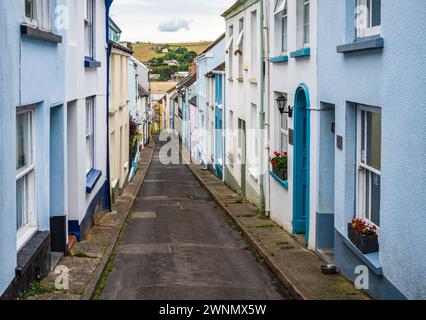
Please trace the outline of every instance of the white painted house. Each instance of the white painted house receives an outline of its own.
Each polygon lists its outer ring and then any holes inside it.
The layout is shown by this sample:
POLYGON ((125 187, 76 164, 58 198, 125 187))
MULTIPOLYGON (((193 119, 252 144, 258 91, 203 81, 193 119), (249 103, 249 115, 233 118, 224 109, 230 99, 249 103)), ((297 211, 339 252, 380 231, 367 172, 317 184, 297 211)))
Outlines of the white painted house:
POLYGON ((317 173, 318 159, 317 144, 319 115, 320 113, 317 96, 317 0, 270 0, 266 20, 270 30, 269 39, 269 89, 267 93, 268 109, 265 122, 269 124, 269 155, 273 157, 275 152, 288 152, 288 179, 283 181, 271 172, 270 166, 267 208, 272 218, 290 232, 307 236, 306 241, 311 249, 315 248, 316 237, 315 230, 318 204, 317 199, 317 173), (278 100, 285 108, 283 113, 278 110, 278 100))
POLYGON ((262 194, 261 181, 260 158, 262 150, 261 146, 260 119, 263 102, 261 98, 263 89, 262 88, 261 39, 260 24, 261 10, 260 1, 245 1, 239 0, 222 15, 226 22, 226 38, 225 57, 226 69, 225 90, 226 94, 225 103, 227 110, 225 120, 227 131, 225 154, 227 164, 225 170, 225 181, 232 188, 243 195, 251 202, 257 205, 261 203, 262 194))
POLYGON ((68 0, 67 4, 69 12, 69 31, 66 37, 66 53, 65 92, 67 128, 67 155, 66 159, 67 189, 68 234, 75 235, 79 240, 91 226, 93 214, 97 210, 104 210, 108 205, 107 160, 107 65, 106 28, 106 8, 104 0, 85 0, 83 4, 73 0, 68 0))

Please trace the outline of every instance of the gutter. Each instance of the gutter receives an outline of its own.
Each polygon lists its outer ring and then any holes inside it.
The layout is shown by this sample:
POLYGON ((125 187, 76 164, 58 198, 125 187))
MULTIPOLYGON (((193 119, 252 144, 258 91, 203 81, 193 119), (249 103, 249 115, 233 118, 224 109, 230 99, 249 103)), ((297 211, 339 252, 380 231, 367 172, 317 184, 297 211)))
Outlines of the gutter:
POLYGON ((106 160, 106 176, 108 187, 105 192, 105 194, 107 201, 107 208, 111 213, 112 208, 110 188, 111 184, 110 177, 110 160, 109 156, 110 140, 109 134, 110 128, 109 124, 110 96, 110 90, 109 86, 110 80, 110 57, 111 49, 109 45, 109 18, 110 8, 113 0, 105 0, 106 12, 106 55, 107 61, 106 66, 107 64, 106 86, 107 84, 106 93, 106 109, 107 107, 106 117, 107 131, 106 133, 107 137, 106 160))
POLYGON ((265 67, 264 32, 264 0, 260 0, 260 25, 259 23, 260 31, 260 68, 261 72, 260 81, 260 107, 259 114, 260 128, 259 132, 260 152, 259 156, 260 174, 259 179, 260 197, 260 201, 259 205, 261 214, 265 214, 265 202, 264 179, 264 152, 265 140, 264 142, 265 116, 264 106, 265 100, 265 67))

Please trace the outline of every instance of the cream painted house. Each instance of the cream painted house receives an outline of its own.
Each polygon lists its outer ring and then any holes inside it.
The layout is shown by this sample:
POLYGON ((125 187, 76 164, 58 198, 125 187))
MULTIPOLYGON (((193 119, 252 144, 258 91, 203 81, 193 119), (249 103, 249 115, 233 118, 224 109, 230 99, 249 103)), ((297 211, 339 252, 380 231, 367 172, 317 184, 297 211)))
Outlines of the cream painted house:
POLYGON ((132 50, 114 41, 110 41, 110 92, 109 115, 109 147, 110 187, 113 202, 125 184, 129 171, 129 126, 128 67, 129 59, 132 54, 132 50))

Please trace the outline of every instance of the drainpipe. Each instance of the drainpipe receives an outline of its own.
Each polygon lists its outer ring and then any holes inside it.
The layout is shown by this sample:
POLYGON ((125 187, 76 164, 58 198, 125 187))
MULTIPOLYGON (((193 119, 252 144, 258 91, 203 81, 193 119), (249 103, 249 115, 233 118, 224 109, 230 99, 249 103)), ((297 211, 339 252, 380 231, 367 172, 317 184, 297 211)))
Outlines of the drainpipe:
POLYGON ((264 179, 264 148, 265 144, 264 139, 265 117, 264 105, 265 93, 265 63, 264 40, 264 0, 260 0, 260 52, 260 69, 261 73, 260 78, 260 100, 259 121, 260 125, 259 136, 260 148, 259 161, 260 171, 259 169, 260 177, 259 175, 260 198, 260 214, 265 215, 265 202, 264 179))
POLYGON ((107 208, 111 213, 112 207, 111 201, 110 184, 110 167, 109 150, 110 146, 109 127, 109 104, 110 90, 109 86, 110 78, 110 57, 109 34, 109 18, 110 8, 113 0, 105 0, 106 12, 106 56, 107 64, 106 62, 107 67, 106 82, 107 87, 106 90, 106 119, 107 129, 106 136, 107 134, 106 163, 106 171, 107 187, 105 193, 107 201, 107 208))

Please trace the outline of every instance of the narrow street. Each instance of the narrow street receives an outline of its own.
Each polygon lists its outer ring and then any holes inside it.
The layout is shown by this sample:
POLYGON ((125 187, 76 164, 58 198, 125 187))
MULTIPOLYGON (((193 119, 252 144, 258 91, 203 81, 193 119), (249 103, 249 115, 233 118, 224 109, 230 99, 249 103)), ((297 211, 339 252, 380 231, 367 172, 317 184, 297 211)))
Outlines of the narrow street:
POLYGON ((163 144, 157 141, 153 161, 135 201, 130 221, 122 242, 118 245, 115 262, 102 297, 104 299, 146 300, 157 299, 193 299, 197 300, 206 299, 234 300, 239 299, 288 299, 289 296, 265 266, 259 262, 240 238, 238 232, 231 227, 218 207, 199 183, 186 165, 172 165, 164 166, 160 163, 159 150, 163 144))

